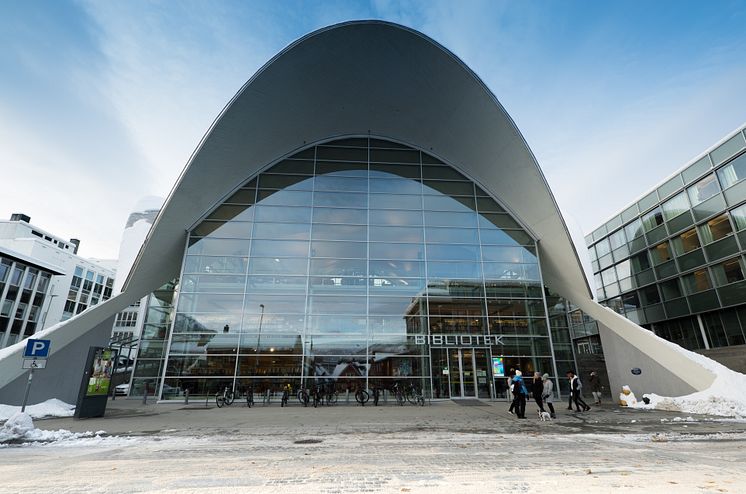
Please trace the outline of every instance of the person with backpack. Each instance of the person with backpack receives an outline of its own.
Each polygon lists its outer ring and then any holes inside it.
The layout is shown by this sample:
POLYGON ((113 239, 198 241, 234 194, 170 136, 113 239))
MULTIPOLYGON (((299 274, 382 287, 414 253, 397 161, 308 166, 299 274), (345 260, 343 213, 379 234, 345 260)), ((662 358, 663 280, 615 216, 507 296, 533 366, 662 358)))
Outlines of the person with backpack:
POLYGON ((519 419, 526 419, 525 413, 526 403, 528 392, 523 380, 521 371, 516 369, 513 379, 513 390, 514 400, 512 405, 515 409, 516 414, 519 419))
MULTIPOLYGON (((576 407, 576 412, 587 411, 591 409, 583 400, 581 394, 582 384, 578 376, 572 370, 568 370, 566 374, 570 383, 571 400, 570 403, 574 402, 576 407)), ((567 409, 572 411, 572 405, 567 409)))

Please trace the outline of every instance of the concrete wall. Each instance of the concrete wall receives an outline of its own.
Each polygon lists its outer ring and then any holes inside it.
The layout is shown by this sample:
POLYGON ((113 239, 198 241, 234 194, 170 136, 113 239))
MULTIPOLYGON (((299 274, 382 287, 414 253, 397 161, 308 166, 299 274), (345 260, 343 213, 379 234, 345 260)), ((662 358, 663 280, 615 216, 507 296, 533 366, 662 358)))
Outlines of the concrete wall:
POLYGON ((715 380, 715 374, 691 357, 691 353, 643 328, 621 315, 591 300, 579 298, 571 299, 568 295, 575 289, 571 286, 566 285, 561 287, 565 292, 557 290, 559 294, 569 298, 582 310, 597 321, 607 366, 613 396, 617 395, 623 384, 639 384, 633 391, 637 394, 653 392, 665 396, 680 396, 709 388, 715 380), (637 378, 629 371, 637 366, 644 372, 637 378))
MULTIPOLYGON (((53 345, 46 368, 34 371, 34 375, 28 403, 33 404, 41 402, 54 397, 71 404, 75 404, 77 397, 87 355, 90 346, 103 346, 108 344, 114 317, 112 316, 100 323, 90 330, 80 335, 73 343, 56 350, 53 345)), ((0 389, 0 403, 14 405, 21 405, 29 373, 27 371, 0 389)), ((15 361, 20 369, 22 363, 21 355, 13 355, 8 359, 15 361)))
POLYGON ((599 322, 599 328, 611 390, 612 399, 616 400, 623 385, 629 385, 639 400, 644 393, 654 393, 666 396, 676 396, 689 394, 698 390, 639 348, 631 344, 615 332, 599 322), (635 375, 630 371, 634 368, 638 368, 642 371, 640 375, 635 375))

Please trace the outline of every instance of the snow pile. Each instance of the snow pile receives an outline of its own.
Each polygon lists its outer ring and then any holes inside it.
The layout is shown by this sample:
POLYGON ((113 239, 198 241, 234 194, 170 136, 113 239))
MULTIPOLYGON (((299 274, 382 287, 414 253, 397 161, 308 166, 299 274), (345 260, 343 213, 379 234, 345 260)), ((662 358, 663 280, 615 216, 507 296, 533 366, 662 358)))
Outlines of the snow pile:
POLYGON ((37 443, 46 443, 65 440, 85 438, 100 438, 104 431, 93 432, 75 433, 62 429, 55 431, 48 431, 35 428, 33 422, 32 417, 27 413, 15 412, 0 428, 0 447, 16 444, 37 443))
POLYGON ((680 397, 664 397, 654 394, 645 394, 644 397, 649 398, 650 404, 640 402, 631 408, 652 409, 709 415, 726 416, 740 418, 746 418, 746 399, 738 399, 726 397, 712 392, 712 387, 707 390, 680 397))
MULTIPOLYGON (((75 405, 71 405, 58 399, 51 399, 34 405, 26 406, 26 413, 32 418, 36 419, 50 417, 70 417, 74 415, 75 405)), ((13 415, 20 411, 21 407, 17 406, 6 405, 0 404, 0 421, 9 419, 13 415)))
POLYGON ((666 397, 655 394, 644 394, 643 397, 649 399, 650 403, 646 405, 642 400, 631 408, 651 409, 742 418, 746 418, 746 375, 734 371, 707 357, 687 350, 670 342, 663 340, 668 344, 672 346, 703 367, 703 371, 710 371, 716 377, 708 389, 679 397, 666 397))
POLYGON ((634 394, 628 385, 624 385, 622 388, 622 391, 619 396, 619 402, 621 406, 635 407, 638 402, 634 394))

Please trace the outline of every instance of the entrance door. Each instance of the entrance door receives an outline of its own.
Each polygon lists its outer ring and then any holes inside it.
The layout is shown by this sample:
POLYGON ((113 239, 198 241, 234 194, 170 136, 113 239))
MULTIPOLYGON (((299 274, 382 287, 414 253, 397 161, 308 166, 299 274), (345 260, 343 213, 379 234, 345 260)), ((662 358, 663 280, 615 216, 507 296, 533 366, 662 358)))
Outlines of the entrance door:
POLYGON ((489 373, 486 349, 462 348, 453 348, 449 350, 448 361, 451 398, 490 398, 489 373))
POLYGON ((470 348, 460 348, 459 350, 461 354, 462 390, 462 397, 476 397, 476 377, 474 361, 474 350, 470 348))

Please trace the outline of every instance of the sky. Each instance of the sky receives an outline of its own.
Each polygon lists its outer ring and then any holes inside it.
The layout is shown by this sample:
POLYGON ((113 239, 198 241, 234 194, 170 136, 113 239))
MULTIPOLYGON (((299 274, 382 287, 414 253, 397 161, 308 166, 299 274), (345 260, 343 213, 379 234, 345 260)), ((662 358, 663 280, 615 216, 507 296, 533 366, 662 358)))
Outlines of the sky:
POLYGON ((517 124, 534 153, 568 221, 589 232, 746 121, 746 1, 626 1, 622 2, 562 1, 343 1, 115 1, 0 0, 0 218, 19 211, 32 217, 32 223, 56 235, 81 239, 82 256, 116 259, 124 223, 136 202, 145 195, 166 197, 204 133, 231 97, 265 62, 297 38, 326 25, 355 19, 383 19, 418 29, 455 53, 483 79, 517 124))

